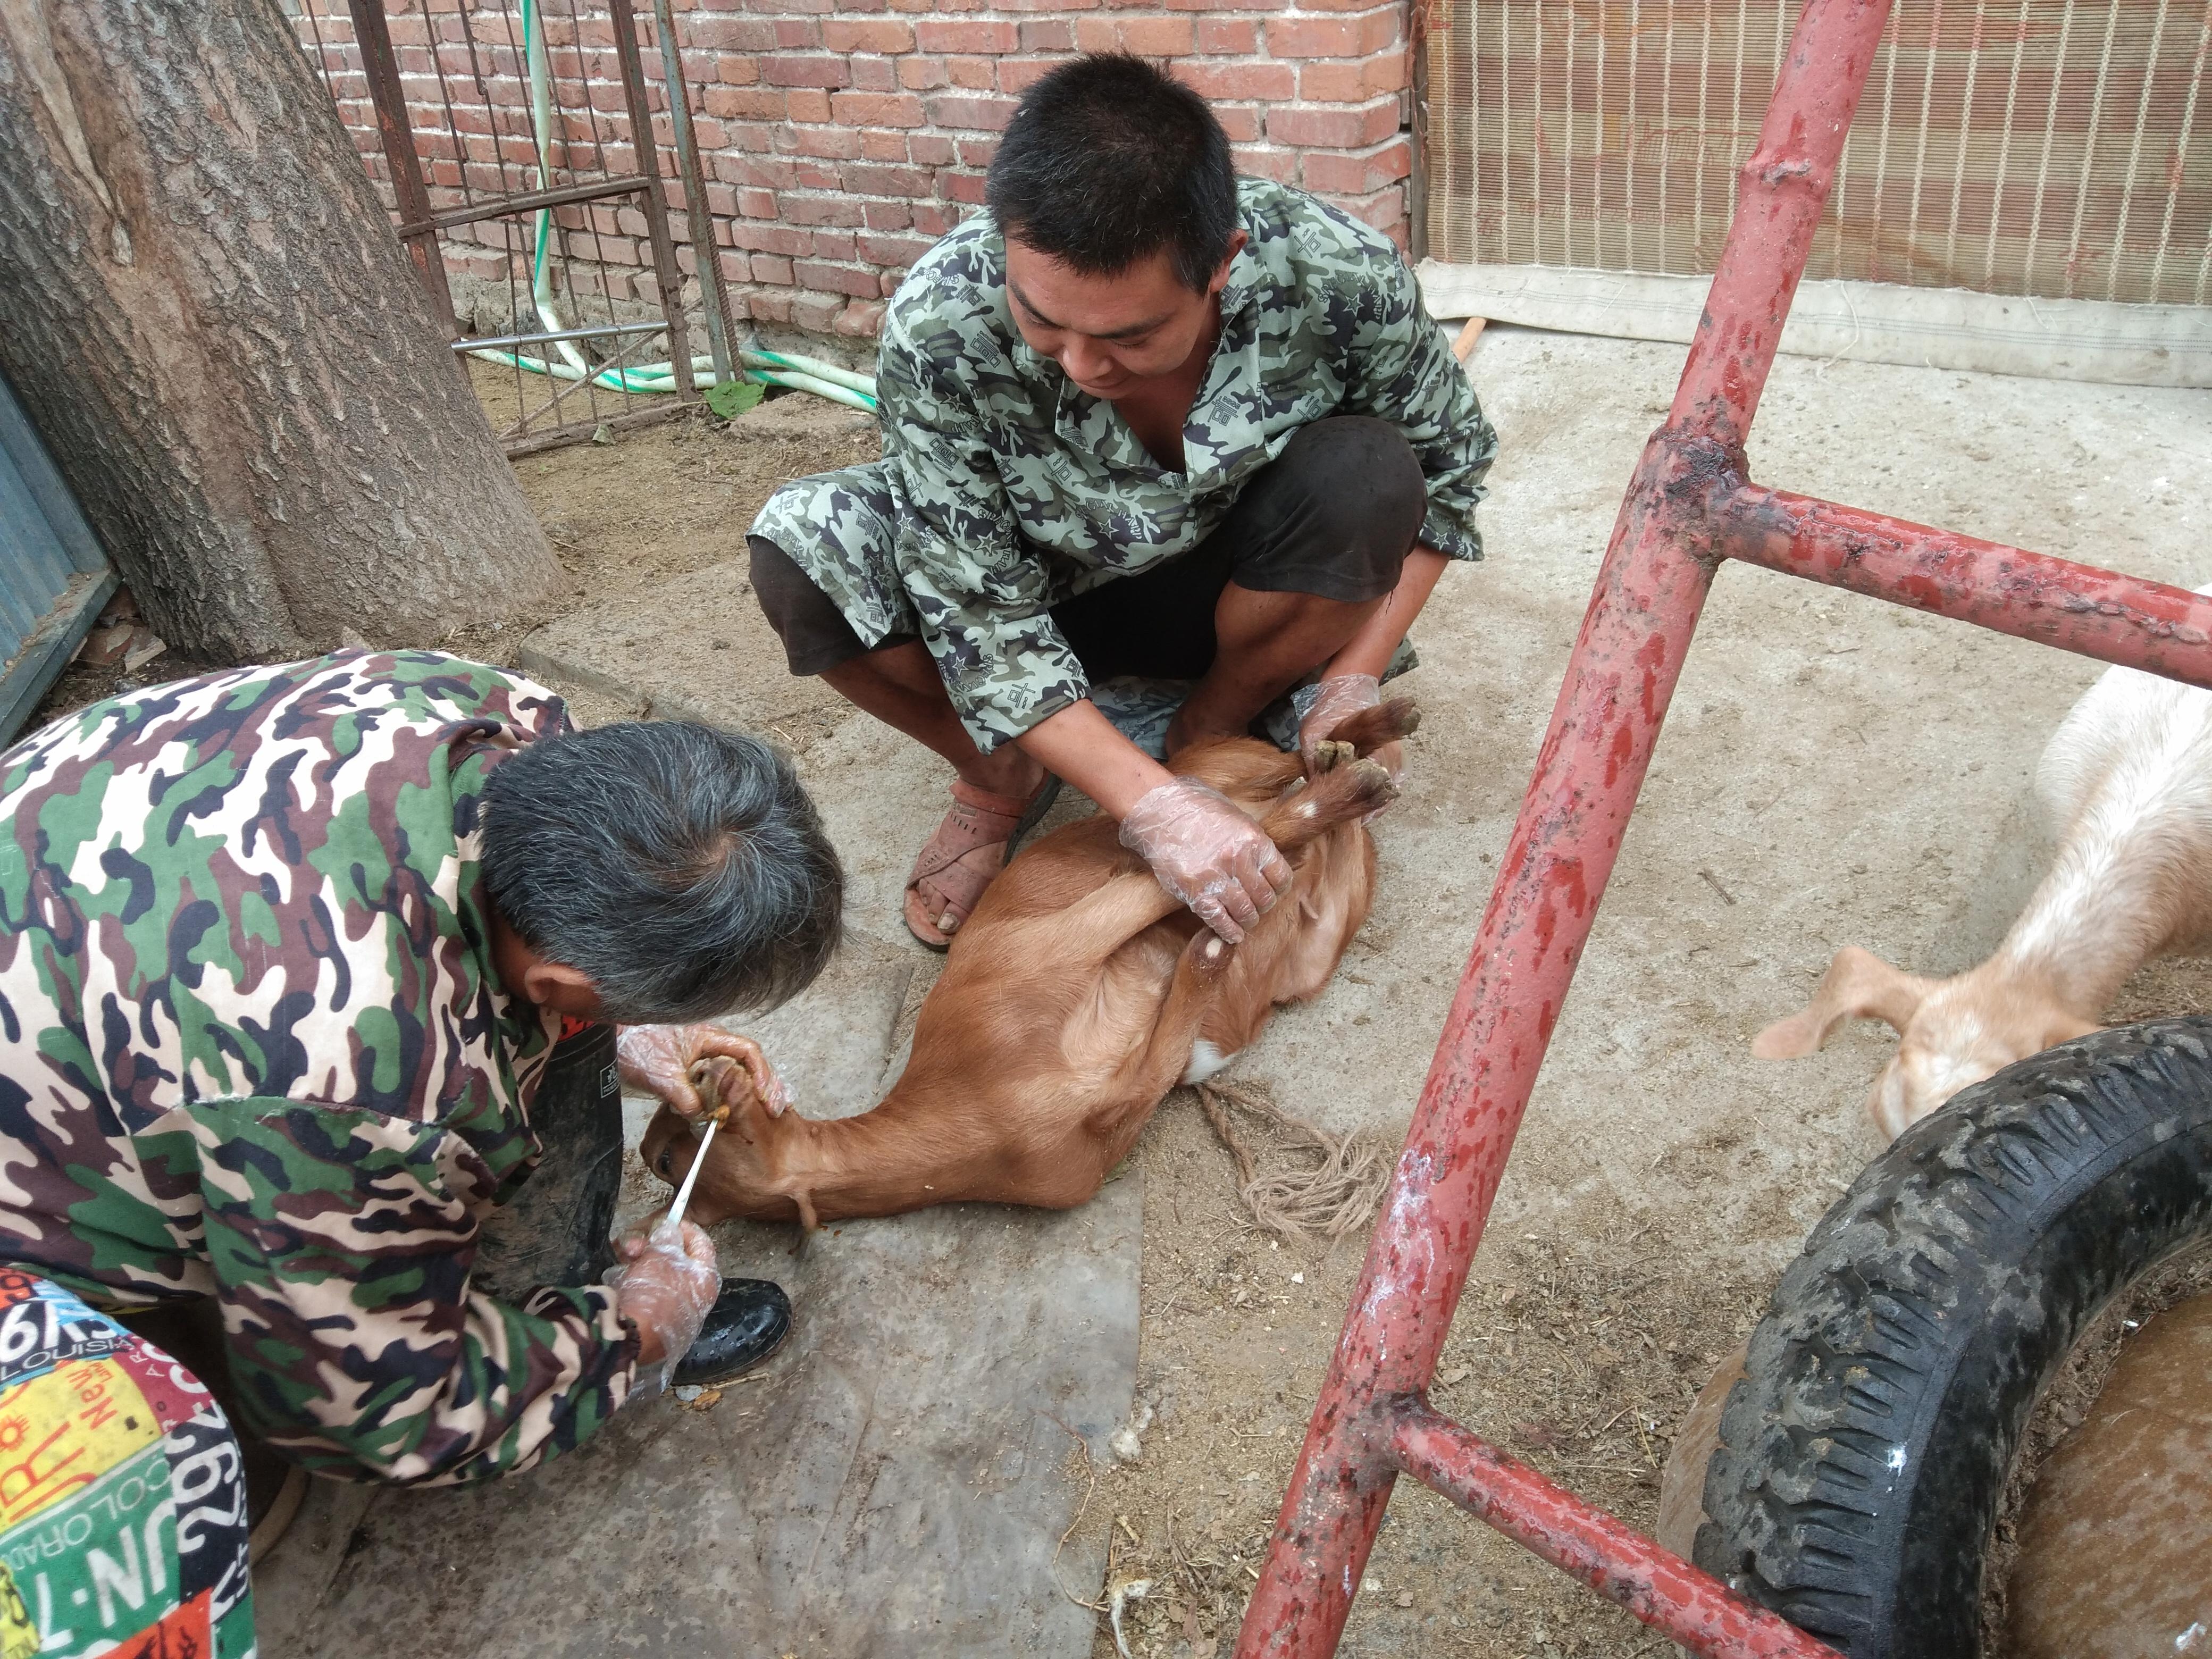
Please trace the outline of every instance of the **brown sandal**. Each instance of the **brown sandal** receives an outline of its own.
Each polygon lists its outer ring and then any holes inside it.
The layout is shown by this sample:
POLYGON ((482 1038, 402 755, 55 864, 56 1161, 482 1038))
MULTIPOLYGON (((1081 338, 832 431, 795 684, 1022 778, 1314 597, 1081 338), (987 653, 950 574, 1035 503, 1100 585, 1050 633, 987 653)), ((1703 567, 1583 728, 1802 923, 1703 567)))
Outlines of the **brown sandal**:
POLYGON ((949 949, 951 938, 1023 839, 1042 819, 1058 795, 1061 781, 1049 774, 1028 800, 985 792, 957 780, 951 785, 954 803, 919 854, 904 890, 903 911, 907 927, 925 947, 941 951, 949 949))

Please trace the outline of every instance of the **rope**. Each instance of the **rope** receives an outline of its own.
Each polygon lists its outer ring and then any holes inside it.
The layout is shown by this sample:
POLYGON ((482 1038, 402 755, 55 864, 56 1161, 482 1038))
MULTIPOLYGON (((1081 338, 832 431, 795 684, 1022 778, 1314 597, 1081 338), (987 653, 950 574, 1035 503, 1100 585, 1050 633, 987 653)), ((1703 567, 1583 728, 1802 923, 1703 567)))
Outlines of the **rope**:
POLYGON ((1240 1197, 1259 1226, 1285 1237, 1316 1236, 1336 1238, 1364 1226, 1372 1218, 1393 1168, 1390 1143, 1370 1129, 1338 1138, 1303 1119, 1286 1115, 1255 1085, 1201 1083, 1193 1088, 1200 1110, 1238 1167, 1240 1197), (1269 1125, 1281 1150, 1293 1160, 1289 1165, 1261 1174, 1253 1148, 1237 1127, 1231 1111, 1241 1112, 1269 1125))

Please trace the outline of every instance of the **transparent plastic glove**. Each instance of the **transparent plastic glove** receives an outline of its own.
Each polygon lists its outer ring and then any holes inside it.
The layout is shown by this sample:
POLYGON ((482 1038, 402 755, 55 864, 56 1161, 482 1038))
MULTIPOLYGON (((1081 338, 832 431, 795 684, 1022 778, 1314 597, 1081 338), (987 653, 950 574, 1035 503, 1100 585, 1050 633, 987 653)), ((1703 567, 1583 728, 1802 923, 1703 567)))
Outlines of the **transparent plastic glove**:
POLYGON ((1278 848, 1254 821, 1217 790, 1191 777, 1177 777, 1139 798, 1121 820, 1120 842, 1145 860, 1162 885, 1224 939, 1236 945, 1291 884, 1293 872, 1278 848))
POLYGON ((624 1085, 654 1095, 682 1117, 696 1120, 703 1111, 702 1101, 688 1073, 696 1061, 715 1056, 730 1058, 745 1072, 769 1115, 780 1115, 789 1104, 786 1090, 756 1041, 709 1025, 639 1025, 622 1028, 617 1041, 617 1066, 624 1085))
POLYGON ((1379 678, 1363 673, 1326 677, 1313 688, 1312 700, 1301 717, 1298 733, 1299 750, 1310 771, 1318 744, 1330 737, 1338 723, 1379 702, 1379 678))
POLYGON ((605 1273, 605 1282, 616 1291, 617 1313, 635 1323, 643 1339, 643 1352, 651 1353, 658 1346, 659 1358, 640 1365, 639 1390, 647 1396, 665 1388, 675 1366, 695 1343, 720 1289, 714 1245, 702 1229, 686 1221, 679 1231, 664 1216, 644 1237, 633 1235, 617 1242, 617 1263, 605 1273))

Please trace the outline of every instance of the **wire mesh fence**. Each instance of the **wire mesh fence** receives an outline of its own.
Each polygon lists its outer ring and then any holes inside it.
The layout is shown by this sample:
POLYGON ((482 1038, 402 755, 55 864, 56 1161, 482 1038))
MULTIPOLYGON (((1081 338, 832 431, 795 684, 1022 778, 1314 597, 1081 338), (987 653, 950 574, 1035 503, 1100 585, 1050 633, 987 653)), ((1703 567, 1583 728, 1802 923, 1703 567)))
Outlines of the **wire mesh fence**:
MULTIPOLYGON (((1889 21, 1806 275, 2061 298, 2205 304, 2212 291, 2212 100, 2205 86, 2212 18, 2209 0, 1985 0, 1982 4, 1903 0, 1889 21)), ((1735 170, 1752 147, 1798 9, 1796 0, 1443 0, 1428 35, 1427 246, 1446 262, 1544 264, 1661 274, 1710 274, 1734 206, 1735 170)))

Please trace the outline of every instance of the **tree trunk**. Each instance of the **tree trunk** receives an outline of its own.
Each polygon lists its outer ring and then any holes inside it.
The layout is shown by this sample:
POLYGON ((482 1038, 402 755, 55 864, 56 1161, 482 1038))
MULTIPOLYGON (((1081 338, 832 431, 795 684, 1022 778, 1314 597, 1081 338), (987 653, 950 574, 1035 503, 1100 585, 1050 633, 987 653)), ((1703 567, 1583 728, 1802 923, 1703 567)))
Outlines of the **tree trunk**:
POLYGON ((323 89, 273 0, 0 0, 0 370, 4 370, 152 624, 173 645, 205 659, 264 659, 331 646, 346 625, 390 641, 433 641, 462 624, 509 618, 546 599, 562 574, 323 89))

